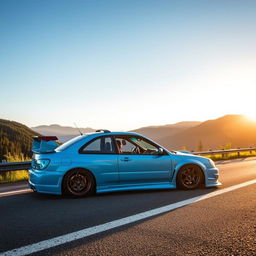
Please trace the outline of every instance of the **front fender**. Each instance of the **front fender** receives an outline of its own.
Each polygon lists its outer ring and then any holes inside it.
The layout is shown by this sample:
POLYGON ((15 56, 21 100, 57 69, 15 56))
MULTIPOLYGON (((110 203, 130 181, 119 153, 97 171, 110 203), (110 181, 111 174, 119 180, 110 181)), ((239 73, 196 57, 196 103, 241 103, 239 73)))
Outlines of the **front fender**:
POLYGON ((188 164, 192 164, 196 165, 200 167, 204 175, 204 180, 206 176, 206 168, 201 162, 194 159, 187 159, 189 160, 185 160, 181 162, 175 164, 174 162, 174 172, 172 180, 173 182, 176 181, 176 178, 179 171, 183 166, 188 164))

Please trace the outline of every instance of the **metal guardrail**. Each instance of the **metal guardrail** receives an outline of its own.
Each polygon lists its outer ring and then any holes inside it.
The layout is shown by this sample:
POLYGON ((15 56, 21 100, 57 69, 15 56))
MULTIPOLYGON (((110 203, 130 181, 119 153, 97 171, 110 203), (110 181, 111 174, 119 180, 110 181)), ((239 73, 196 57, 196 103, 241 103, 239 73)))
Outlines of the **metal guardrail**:
POLYGON ((25 161, 23 162, 14 162, 0 163, 0 172, 14 171, 21 170, 27 170, 31 168, 31 163, 33 162, 29 161, 25 161))
POLYGON ((214 150, 205 151, 197 152, 193 152, 193 151, 190 153, 197 155, 213 155, 220 154, 224 155, 222 154, 233 153, 238 153, 239 156, 240 154, 240 152, 248 152, 252 153, 252 151, 256 151, 256 147, 249 147, 251 148, 246 148, 230 149, 214 150))
MULTIPOLYGON (((252 151, 256 151, 256 147, 251 147, 249 148, 243 148, 233 149, 213 150, 197 152, 191 152, 187 151, 187 153, 191 153, 197 155, 211 155, 222 154, 223 156, 228 153, 238 153, 238 157, 240 154, 240 152, 248 152, 252 153, 252 151)), ((0 173, 3 172, 12 171, 23 170, 27 170, 31 168, 31 161, 28 161, 24 162, 14 162, 0 163, 0 173)))

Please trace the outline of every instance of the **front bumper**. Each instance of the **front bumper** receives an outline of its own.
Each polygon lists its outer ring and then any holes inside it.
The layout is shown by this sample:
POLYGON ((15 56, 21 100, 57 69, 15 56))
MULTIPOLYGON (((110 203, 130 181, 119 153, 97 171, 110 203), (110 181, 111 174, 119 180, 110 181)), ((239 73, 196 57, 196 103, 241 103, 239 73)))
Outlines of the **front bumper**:
POLYGON ((63 173, 55 171, 50 171, 40 170, 30 169, 29 172, 29 185, 31 189, 39 193, 55 194, 60 195, 62 194, 62 190, 61 188, 63 173))
POLYGON ((222 184, 218 181, 219 175, 219 169, 215 167, 216 168, 209 168, 206 170, 205 181, 205 187, 213 187, 221 185, 222 184))

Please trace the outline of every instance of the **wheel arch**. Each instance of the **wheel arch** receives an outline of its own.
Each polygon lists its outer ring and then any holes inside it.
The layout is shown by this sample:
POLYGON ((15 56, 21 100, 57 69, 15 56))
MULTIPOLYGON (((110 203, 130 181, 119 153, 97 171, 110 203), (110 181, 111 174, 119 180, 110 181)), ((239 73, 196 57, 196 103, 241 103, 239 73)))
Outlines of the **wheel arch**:
POLYGON ((173 182, 174 180, 177 187, 177 180, 178 174, 182 167, 186 166, 187 165, 191 165, 191 164, 199 167, 203 176, 203 180, 202 185, 205 185, 206 183, 206 169, 204 165, 200 162, 195 160, 191 160, 191 161, 182 162, 176 165, 175 168, 173 179, 173 182))
POLYGON ((94 185, 95 185, 94 189, 95 193, 96 191, 97 184, 95 176, 89 169, 82 167, 74 167, 66 171, 62 178, 61 183, 61 192, 63 195, 64 189, 64 183, 63 183, 65 179, 64 180, 65 176, 67 176, 69 172, 76 170, 79 170, 84 171, 90 173, 90 174, 92 177, 94 181, 94 185))

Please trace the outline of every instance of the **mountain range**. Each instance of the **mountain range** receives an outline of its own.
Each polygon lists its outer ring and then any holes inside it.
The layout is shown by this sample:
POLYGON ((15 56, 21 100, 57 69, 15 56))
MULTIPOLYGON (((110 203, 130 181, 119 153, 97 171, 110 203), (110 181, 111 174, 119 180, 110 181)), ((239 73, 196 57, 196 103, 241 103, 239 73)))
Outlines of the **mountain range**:
MULTIPOLYGON (((173 124, 169 124, 160 126, 152 126, 144 127, 129 131, 144 135, 152 139, 157 141, 164 137, 174 135, 182 131, 196 126, 200 124, 202 122, 190 121, 186 121, 177 123, 173 124)), ((44 125, 33 127, 31 127, 32 130, 43 135, 54 135, 58 137, 59 141, 64 142, 80 134, 80 130, 84 135, 84 133, 88 133, 93 132, 98 129, 88 128, 76 128, 68 126, 61 126, 57 124, 54 124, 50 125, 44 125)))
POLYGON ((131 130, 131 132, 142 134, 157 141, 168 136, 172 136, 189 128, 195 127, 196 126, 200 124, 202 122, 192 121, 185 121, 183 122, 179 122, 174 124, 170 124, 159 126, 151 126, 139 128, 140 129, 131 130))
MULTIPOLYGON (((256 146, 256 122, 254 122, 241 115, 227 115, 217 119, 200 122, 195 121, 181 122, 174 124, 170 124, 159 126, 151 126, 139 128, 131 131, 147 136, 162 145, 168 149, 198 151, 220 149, 228 147, 234 148, 256 146)), ((50 125, 44 125, 30 128, 18 122, 0 119, 0 161, 6 159, 10 161, 19 160, 23 160, 31 157, 32 155, 31 149, 32 137, 40 134, 43 135, 56 135, 61 142, 67 141, 71 138, 80 135, 79 130, 83 133, 93 132, 96 130, 92 128, 76 128, 65 126, 61 126, 56 124, 50 125)))
MULTIPOLYGON (((144 135, 154 140, 168 149, 174 149, 178 150, 183 149, 196 151, 214 149, 220 149, 228 146, 233 148, 240 147, 256 146, 256 122, 251 121, 242 115, 227 115, 220 118, 203 122, 193 121, 181 122, 173 124, 169 124, 160 126, 150 126, 137 129, 130 131, 144 135)), ((60 141, 65 141, 80 134, 77 128, 69 127, 65 127, 58 125, 50 125, 48 126, 44 125, 30 128, 34 131, 44 135, 55 135, 59 137, 60 141)), ((83 133, 96 131, 92 128, 79 128, 83 133)))
POLYGON ((53 124, 51 125, 44 125, 33 127, 31 127, 32 130, 40 134, 45 135, 53 136, 57 136, 60 142, 64 142, 76 136, 80 135, 80 132, 85 133, 95 132, 95 129, 89 128, 77 128, 66 126, 61 126, 57 124, 53 124))
POLYGON ((199 151, 213 149, 221 149, 226 147, 226 146, 234 148, 256 146, 256 122, 250 120, 242 115, 227 115, 217 119, 205 121, 198 125, 187 129, 173 135, 166 136, 158 140, 159 143, 169 149, 180 149, 184 147, 189 150, 199 151))

